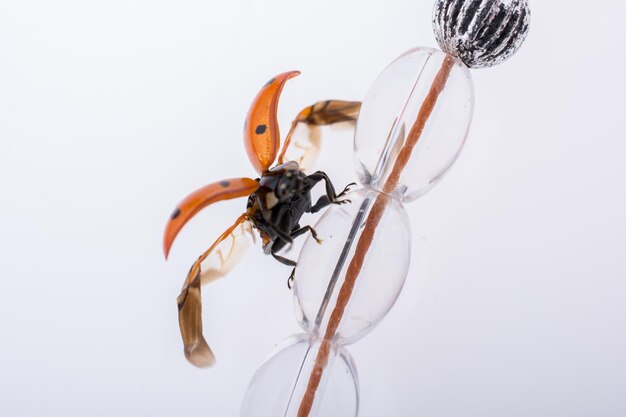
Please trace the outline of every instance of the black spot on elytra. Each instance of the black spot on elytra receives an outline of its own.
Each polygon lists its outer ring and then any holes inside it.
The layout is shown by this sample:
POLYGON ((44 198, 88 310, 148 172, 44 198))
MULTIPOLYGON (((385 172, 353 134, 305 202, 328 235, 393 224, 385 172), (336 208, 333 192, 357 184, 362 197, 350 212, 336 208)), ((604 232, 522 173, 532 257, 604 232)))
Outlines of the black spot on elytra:
POLYGON ((272 84, 275 80, 275 78, 272 78, 263 86, 266 87, 272 84))
POLYGON ((218 183, 223 187, 228 187, 230 184, 230 182, 226 180, 223 180, 218 183))
POLYGON ((181 212, 179 208, 176 208, 172 214, 171 215, 171 220, 173 220, 177 218, 180 214, 181 212))
POLYGON ((266 132, 267 128, 267 126, 263 124, 256 126, 255 133, 258 134, 262 134, 266 132))

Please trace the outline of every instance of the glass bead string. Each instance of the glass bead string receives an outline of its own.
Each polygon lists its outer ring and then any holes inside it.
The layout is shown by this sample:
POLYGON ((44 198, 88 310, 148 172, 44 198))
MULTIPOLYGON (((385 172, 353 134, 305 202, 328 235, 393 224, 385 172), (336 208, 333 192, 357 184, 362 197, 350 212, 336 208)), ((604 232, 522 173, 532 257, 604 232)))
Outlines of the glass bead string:
MULTIPOLYGON (((365 223, 365 228, 357 244, 356 251, 348 267, 346 278, 340 290, 337 302, 334 308, 320 348, 318 352, 313 370, 309 378, 307 388, 298 410, 298 417, 308 417, 314 402, 316 392, 327 364, 333 339, 338 328, 360 272, 366 255, 373 239, 374 234, 386 206, 387 199, 377 197, 365 223)), ((413 149, 417 143, 432 112, 439 96, 445 85, 454 62, 450 56, 446 56, 441 67, 432 84, 429 92, 421 107, 417 118, 411 129, 404 145, 394 164, 391 174, 387 180, 383 189, 385 193, 390 194, 395 190, 403 170, 408 162, 413 149)))

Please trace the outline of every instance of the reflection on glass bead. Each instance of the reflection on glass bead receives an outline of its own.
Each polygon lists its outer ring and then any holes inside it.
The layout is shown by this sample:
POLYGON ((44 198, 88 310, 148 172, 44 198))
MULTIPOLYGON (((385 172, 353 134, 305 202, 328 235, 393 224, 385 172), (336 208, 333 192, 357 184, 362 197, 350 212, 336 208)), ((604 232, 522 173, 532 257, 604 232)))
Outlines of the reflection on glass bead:
POLYGON ((530 11, 527 0, 438 0, 435 5, 433 16, 433 29, 438 43, 442 50, 461 59, 468 66, 472 68, 490 67, 506 60, 520 48, 528 33, 530 20, 530 11))
POLYGON ((294 297, 297 317, 302 327, 311 334, 324 334, 332 311, 337 301, 338 293, 346 278, 346 273, 354 254, 365 223, 377 199, 385 204, 384 212, 379 222, 372 242, 366 255, 352 294, 336 333, 343 344, 353 343, 374 328, 395 303, 405 281, 409 265, 411 233, 408 217, 403 207, 398 201, 378 192, 361 190, 350 194, 351 203, 331 207, 314 227, 322 242, 318 243, 312 238, 307 239, 301 252, 296 271, 294 286, 294 297))
POLYGON ((364 100, 357 123, 355 137, 355 154, 360 182, 365 186, 382 191, 399 154, 409 135, 419 133, 419 138, 393 192, 397 198, 405 202, 414 200, 430 190, 444 175, 459 155, 468 132, 473 110, 474 96, 471 76, 466 66, 459 60, 440 51, 428 48, 418 48, 410 50, 391 63, 377 79, 364 100), (420 133, 416 122, 435 79, 446 60, 452 60, 452 67, 432 111, 420 133))
MULTIPOLYGON (((286 346, 266 362, 255 374, 247 389, 240 414, 241 417, 266 417, 270 416, 297 417, 300 403, 308 382, 308 378, 313 368, 315 358, 320 347, 320 341, 305 335, 298 335, 286 341, 286 346)), ((358 413, 358 378, 353 359, 345 349, 339 346, 332 346, 329 362, 320 387, 324 388, 324 395, 316 398, 310 416, 323 417, 356 417, 358 413)))

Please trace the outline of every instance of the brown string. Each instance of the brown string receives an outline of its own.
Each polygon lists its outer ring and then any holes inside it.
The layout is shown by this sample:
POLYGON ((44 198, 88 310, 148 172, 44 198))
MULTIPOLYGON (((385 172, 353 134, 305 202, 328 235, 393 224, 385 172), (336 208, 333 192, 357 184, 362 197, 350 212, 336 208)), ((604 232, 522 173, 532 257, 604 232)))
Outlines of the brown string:
MULTIPOLYGON (((366 255, 371 245, 377 227, 385 210, 387 198, 386 196, 378 196, 374 203, 366 221, 365 226, 357 244, 354 256, 351 260, 347 270, 345 280, 339 292, 336 304, 333 310, 308 383, 307 388, 298 410, 297 417, 308 417, 314 402, 316 392, 319 385, 331 351, 331 341, 334 337, 352 293, 363 264, 366 255)), ((383 188, 384 193, 391 194, 397 186, 402 172, 406 166, 414 149, 435 106, 437 100, 445 85, 455 59, 447 55, 434 79, 429 92, 423 102, 415 122, 408 135, 407 139, 394 164, 392 171, 383 188)))

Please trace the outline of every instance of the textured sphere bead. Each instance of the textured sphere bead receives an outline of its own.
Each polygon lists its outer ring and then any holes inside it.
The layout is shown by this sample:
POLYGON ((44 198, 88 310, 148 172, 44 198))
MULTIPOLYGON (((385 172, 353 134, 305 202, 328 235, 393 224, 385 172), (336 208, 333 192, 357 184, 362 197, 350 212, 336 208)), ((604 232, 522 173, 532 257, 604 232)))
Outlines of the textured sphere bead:
POLYGON ((436 0, 433 16, 433 29, 438 43, 442 50, 461 59, 469 67, 474 68, 489 67, 503 62, 515 53, 520 47, 525 39, 528 32, 530 19, 530 11, 527 0, 436 0))

